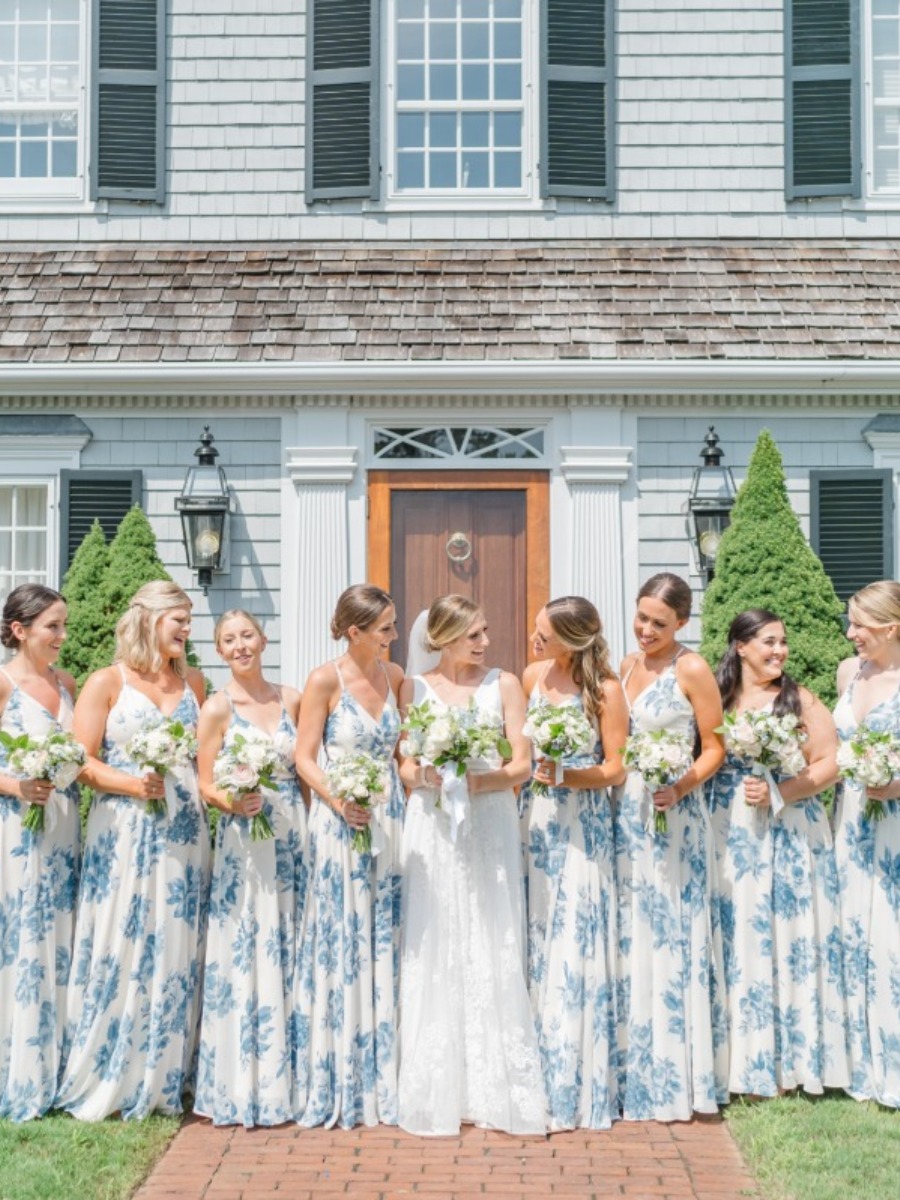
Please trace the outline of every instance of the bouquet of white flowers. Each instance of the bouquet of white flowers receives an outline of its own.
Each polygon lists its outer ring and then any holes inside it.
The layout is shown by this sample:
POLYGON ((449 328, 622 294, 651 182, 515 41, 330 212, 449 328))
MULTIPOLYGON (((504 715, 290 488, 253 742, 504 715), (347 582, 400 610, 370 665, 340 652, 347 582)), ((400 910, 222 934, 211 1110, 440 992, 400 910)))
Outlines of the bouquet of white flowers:
MULTIPOLYGON (((635 733, 628 737, 622 753, 623 764, 630 770, 641 775, 648 793, 659 788, 670 785, 682 777, 693 763, 693 747, 688 736, 661 729, 635 733)), ((668 829, 666 813, 662 810, 654 810, 654 828, 657 833, 666 833, 668 829)))
MULTIPOLYGON (((556 786, 561 786, 563 774, 563 760, 590 753, 594 748, 597 739, 596 733, 580 707, 572 704, 555 705, 542 699, 529 712, 522 733, 532 741, 538 755, 553 760, 555 765, 556 786)), ((536 795, 546 795, 549 790, 548 786, 538 781, 532 781, 531 790, 536 795)))
MULTIPOLYGON (((280 764, 280 757, 273 739, 260 730, 248 729, 247 733, 237 732, 221 748, 213 766, 213 781, 217 787, 228 793, 230 799, 243 796, 262 788, 275 789, 274 772, 280 764)), ((264 841, 274 836, 274 831, 267 815, 262 810, 250 819, 250 832, 252 841, 264 841)))
MULTIPOLYGON (((900 740, 888 731, 876 731, 862 722, 851 738, 841 744, 837 754, 837 764, 842 777, 865 787, 884 787, 900 776, 900 740)), ((877 821, 884 818, 887 812, 884 803, 868 797, 864 812, 866 819, 877 821)))
POLYGON ((418 758, 424 763, 434 765, 439 771, 443 781, 436 807, 441 808, 447 803, 451 819, 451 837, 454 842, 458 828, 465 819, 469 797, 465 776, 469 768, 478 763, 485 762, 499 766, 503 759, 512 757, 512 746, 505 736, 501 716, 478 710, 472 699, 467 707, 450 707, 442 714, 434 713, 429 700, 419 705, 411 705, 402 728, 406 735, 399 748, 405 756, 418 758))
MULTIPOLYGON (((8 752, 8 764, 11 772, 20 778, 47 781, 52 783, 55 789, 63 790, 73 783, 86 762, 85 750, 70 733, 60 731, 44 736, 33 737, 26 734, 15 737, 0 730, 0 742, 8 752)), ((30 804, 22 822, 24 827, 36 833, 44 830, 45 816, 44 805, 30 804)))
POLYGON ((792 713, 776 716, 769 708, 740 712, 730 711, 725 714, 724 723, 716 731, 724 736, 727 748, 735 755, 752 763, 752 773, 766 778, 769 785, 772 811, 776 815, 785 806, 771 772, 775 770, 787 775, 798 775, 807 765, 801 746, 808 740, 808 735, 801 727, 798 718, 792 713))
MULTIPOLYGON (((175 768, 189 764, 196 757, 198 746, 196 733, 193 727, 185 726, 181 721, 165 720, 143 728, 131 738, 125 748, 125 753, 143 769, 153 771, 164 776, 175 768)), ((156 816, 161 816, 166 811, 166 803, 160 800, 147 800, 147 811, 156 816)))
MULTIPOLYGON (((332 795, 342 800, 348 800, 364 808, 372 808, 377 804, 385 804, 390 788, 390 772, 388 763, 365 753, 341 756, 330 764, 326 772, 329 790, 332 795)), ((379 827, 374 828, 376 836, 373 844, 373 823, 353 831, 351 842, 354 849, 361 853, 369 852, 376 856, 384 847, 385 843, 379 827)))

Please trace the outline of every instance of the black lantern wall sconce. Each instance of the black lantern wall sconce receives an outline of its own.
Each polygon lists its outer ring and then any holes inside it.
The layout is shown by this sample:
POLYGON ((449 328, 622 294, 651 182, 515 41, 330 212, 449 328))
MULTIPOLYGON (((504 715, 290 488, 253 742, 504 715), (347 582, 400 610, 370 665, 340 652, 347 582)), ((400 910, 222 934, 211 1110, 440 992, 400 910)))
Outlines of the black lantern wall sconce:
POLYGON ((181 516, 183 538, 189 568, 197 573, 199 585, 206 595, 212 582, 213 572, 226 569, 231 501, 225 471, 215 463, 219 453, 213 445, 214 438, 206 425, 198 447, 194 452, 198 464, 188 469, 183 489, 174 503, 181 516))
POLYGON ((693 520, 695 540, 700 568, 705 575, 707 584, 712 579, 722 535, 730 520, 730 514, 735 501, 736 490, 733 476, 729 467, 721 465, 724 454, 713 426, 710 426, 701 453, 702 465, 694 469, 688 503, 688 508, 693 520))

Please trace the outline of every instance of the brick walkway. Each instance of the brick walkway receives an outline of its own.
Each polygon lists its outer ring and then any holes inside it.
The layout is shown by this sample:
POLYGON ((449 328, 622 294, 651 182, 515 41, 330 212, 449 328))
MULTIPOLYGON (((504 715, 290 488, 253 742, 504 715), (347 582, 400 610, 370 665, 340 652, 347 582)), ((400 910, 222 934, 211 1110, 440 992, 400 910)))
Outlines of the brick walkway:
POLYGON ((761 1196, 722 1120, 715 1119, 672 1125, 618 1123, 610 1133, 559 1133, 547 1139, 517 1138, 467 1127, 460 1138, 420 1139, 387 1127, 349 1131, 303 1130, 287 1125, 274 1130, 213 1129, 207 1121, 189 1119, 134 1200, 335 1200, 348 1197, 388 1200, 420 1196, 456 1200, 479 1196, 558 1200, 623 1197, 627 1200, 735 1200, 761 1196))

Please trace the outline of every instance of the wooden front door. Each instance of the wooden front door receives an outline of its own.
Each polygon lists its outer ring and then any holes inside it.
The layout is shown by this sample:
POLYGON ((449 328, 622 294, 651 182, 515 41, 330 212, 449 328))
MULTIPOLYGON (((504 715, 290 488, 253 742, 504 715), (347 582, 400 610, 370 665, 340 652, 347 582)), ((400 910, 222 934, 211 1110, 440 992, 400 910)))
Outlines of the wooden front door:
POLYGON ((485 612, 489 626, 489 662, 520 674, 527 662, 527 638, 535 612, 549 599, 548 486, 546 473, 538 472, 370 472, 369 480, 369 578, 392 593, 396 606, 400 636, 391 658, 405 665, 408 632, 417 614, 439 595, 454 592, 473 598, 485 612))

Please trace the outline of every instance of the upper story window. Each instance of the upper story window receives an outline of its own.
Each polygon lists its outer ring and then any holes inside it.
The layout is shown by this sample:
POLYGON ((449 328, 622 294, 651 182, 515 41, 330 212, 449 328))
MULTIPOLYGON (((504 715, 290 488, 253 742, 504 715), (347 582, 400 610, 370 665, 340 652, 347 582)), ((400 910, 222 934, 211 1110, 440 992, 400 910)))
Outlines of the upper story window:
POLYGON ((868 40, 869 58, 868 70, 871 87, 870 135, 871 159, 869 173, 869 190, 871 194, 900 196, 900 0, 870 0, 871 8, 870 36, 868 40))
POLYGON ((81 192, 84 109, 84 25, 82 0, 5 0, 0 6, 0 197, 76 197, 81 192))
POLYGON ((524 95, 530 74, 527 56, 525 18, 530 0, 394 0, 392 73, 393 191, 397 193, 523 194, 526 184, 524 95))

